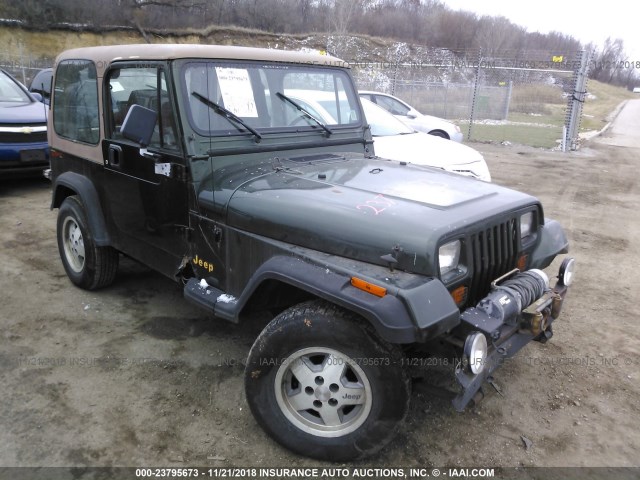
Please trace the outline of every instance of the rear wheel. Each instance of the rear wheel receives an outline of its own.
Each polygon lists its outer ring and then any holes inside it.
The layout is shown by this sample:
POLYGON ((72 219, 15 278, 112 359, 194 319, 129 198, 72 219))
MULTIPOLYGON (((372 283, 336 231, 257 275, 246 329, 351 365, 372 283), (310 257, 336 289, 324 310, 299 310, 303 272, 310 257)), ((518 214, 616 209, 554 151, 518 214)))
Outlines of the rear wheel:
POLYGON ((410 382, 404 368, 400 349, 381 340, 370 325, 355 315, 324 302, 312 301, 294 307, 278 315, 264 330, 254 344, 249 355, 245 377, 245 386, 248 403, 259 424, 278 442, 297 453, 319 459, 339 461, 359 458, 374 454, 390 441, 407 413, 410 395, 410 382))
POLYGON ((100 247, 96 246, 89 228, 84 207, 77 196, 70 196, 64 200, 59 210, 57 224, 57 237, 60 256, 67 275, 74 284, 82 288, 91 290, 103 287, 112 283, 117 272, 119 257, 118 252, 111 247, 100 247))

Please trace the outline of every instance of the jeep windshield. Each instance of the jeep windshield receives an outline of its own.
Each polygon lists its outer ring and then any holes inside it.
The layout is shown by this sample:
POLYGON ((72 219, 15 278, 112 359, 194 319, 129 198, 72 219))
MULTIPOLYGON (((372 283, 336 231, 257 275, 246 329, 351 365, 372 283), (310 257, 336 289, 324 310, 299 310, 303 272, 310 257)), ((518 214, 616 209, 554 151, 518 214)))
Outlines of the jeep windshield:
POLYGON ((326 135, 328 127, 332 131, 342 128, 346 129, 361 126, 362 122, 357 95, 348 74, 341 69, 317 66, 244 62, 232 62, 192 61, 184 64, 181 70, 183 97, 187 107, 187 118, 190 126, 197 135, 208 137, 244 136, 250 139, 256 135, 248 129, 240 127, 227 115, 221 114, 201 99, 204 98, 230 112, 245 125, 262 135, 277 134, 297 134, 303 132, 326 135), (328 125, 323 125, 303 112, 291 101, 287 101, 287 96, 303 89, 308 97, 321 99, 331 113, 328 125))

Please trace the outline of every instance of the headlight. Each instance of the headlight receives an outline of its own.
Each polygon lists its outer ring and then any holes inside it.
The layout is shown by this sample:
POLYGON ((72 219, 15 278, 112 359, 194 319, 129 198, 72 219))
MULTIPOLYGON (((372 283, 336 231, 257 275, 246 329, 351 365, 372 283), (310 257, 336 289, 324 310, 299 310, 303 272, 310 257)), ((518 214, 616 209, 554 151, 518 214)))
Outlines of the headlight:
POLYGON ((524 239, 528 237, 533 233, 534 227, 534 213, 531 211, 524 214, 520 216, 520 225, 521 239, 524 239))
POLYGON ((569 286, 572 284, 574 278, 575 270, 575 260, 572 258, 566 258, 562 263, 559 272, 559 281, 562 285, 569 286))
POLYGON ((488 349, 487 343, 485 335, 479 332, 474 332, 467 337, 464 346, 464 354, 468 364, 469 368, 474 375, 476 375, 482 372, 485 366, 487 357, 488 349))
POLYGON ((439 257, 440 275, 442 276, 458 267, 460 258, 461 244, 460 239, 441 246, 439 250, 439 257))

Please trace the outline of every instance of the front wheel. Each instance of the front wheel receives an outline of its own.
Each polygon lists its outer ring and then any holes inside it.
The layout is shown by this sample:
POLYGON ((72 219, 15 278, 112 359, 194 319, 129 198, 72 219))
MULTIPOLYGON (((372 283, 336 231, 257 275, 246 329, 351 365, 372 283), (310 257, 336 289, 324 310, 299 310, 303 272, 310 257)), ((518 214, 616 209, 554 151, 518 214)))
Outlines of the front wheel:
POLYGON ((410 381, 404 368, 400 349, 381 340, 370 325, 355 315, 321 301, 313 301, 293 307, 277 316, 263 331, 250 351, 245 376, 245 386, 248 403, 259 424, 279 443, 299 454, 323 460, 344 461, 368 456, 378 451, 390 441, 407 413, 410 395, 410 381))
POLYGON ((106 286, 112 283, 117 272, 119 256, 118 252, 111 247, 102 247, 96 246, 89 228, 84 207, 77 196, 70 196, 64 200, 59 209, 57 224, 57 237, 60 256, 67 275, 74 284, 84 289, 91 290, 106 286))
POLYGON ((431 135, 445 139, 450 139, 450 136, 445 132, 441 130, 433 130, 428 133, 431 135))

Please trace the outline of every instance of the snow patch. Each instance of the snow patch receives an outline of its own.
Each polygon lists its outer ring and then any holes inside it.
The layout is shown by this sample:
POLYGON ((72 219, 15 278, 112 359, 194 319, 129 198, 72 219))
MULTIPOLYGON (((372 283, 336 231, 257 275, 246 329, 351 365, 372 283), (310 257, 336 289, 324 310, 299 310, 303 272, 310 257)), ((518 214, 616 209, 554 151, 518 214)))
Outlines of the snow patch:
POLYGON ((222 294, 217 298, 217 302, 228 304, 231 303, 235 303, 238 301, 237 300, 234 296, 226 294, 222 294))

